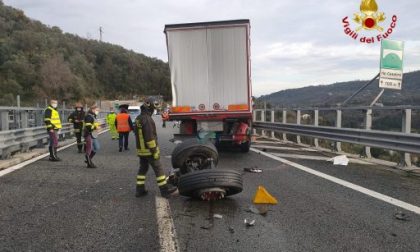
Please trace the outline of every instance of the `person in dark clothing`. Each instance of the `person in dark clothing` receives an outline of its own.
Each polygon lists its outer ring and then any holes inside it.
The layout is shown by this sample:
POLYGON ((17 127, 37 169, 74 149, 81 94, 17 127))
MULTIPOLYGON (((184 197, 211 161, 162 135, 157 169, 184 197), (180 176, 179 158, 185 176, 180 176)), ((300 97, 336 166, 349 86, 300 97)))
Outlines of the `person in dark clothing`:
POLYGON ((147 191, 145 188, 146 175, 150 164, 154 171, 161 194, 164 197, 168 197, 177 190, 177 188, 167 183, 167 178, 162 167, 160 160, 160 152, 157 140, 157 133, 155 124, 151 116, 154 110, 159 108, 159 103, 152 98, 148 98, 141 107, 141 114, 135 119, 135 132, 137 151, 140 161, 140 166, 137 177, 136 197, 140 197, 146 195, 147 191))
POLYGON ((85 112, 83 111, 83 107, 81 103, 76 103, 75 107, 75 111, 71 113, 69 117, 68 116, 68 121, 69 123, 73 123, 74 132, 76 137, 77 143, 78 153, 83 153, 82 148, 83 150, 83 144, 81 139, 85 115, 85 112))
POLYGON ((44 112, 44 122, 46 126, 49 137, 49 151, 50 155, 49 160, 52 161, 60 161, 61 159, 57 156, 58 140, 58 133, 62 127, 62 126, 59 113, 57 110, 58 103, 57 100, 51 100, 50 104, 46 109, 44 112))
POLYGON ((123 146, 125 150, 128 150, 128 144, 129 134, 132 129, 133 131, 133 124, 129 114, 128 113, 126 108, 122 107, 120 113, 116 116, 115 125, 117 130, 119 134, 119 152, 122 152, 123 146))
POLYGON ((99 142, 97 138, 98 136, 99 124, 96 120, 96 118, 99 113, 99 107, 98 109, 95 105, 90 108, 90 109, 85 117, 84 122, 85 126, 84 131, 84 136, 86 144, 85 156, 87 165, 87 168, 96 168, 96 166, 92 161, 93 158, 98 151, 100 147, 99 142))

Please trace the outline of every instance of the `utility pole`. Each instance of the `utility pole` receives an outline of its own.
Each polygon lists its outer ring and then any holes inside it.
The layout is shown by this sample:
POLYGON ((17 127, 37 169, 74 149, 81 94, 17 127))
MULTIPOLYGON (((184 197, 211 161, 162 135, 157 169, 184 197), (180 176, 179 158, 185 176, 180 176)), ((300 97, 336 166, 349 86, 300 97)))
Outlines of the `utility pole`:
POLYGON ((103 29, 101 25, 99 28, 100 36, 100 42, 102 42, 102 36, 104 32, 103 33, 103 29))

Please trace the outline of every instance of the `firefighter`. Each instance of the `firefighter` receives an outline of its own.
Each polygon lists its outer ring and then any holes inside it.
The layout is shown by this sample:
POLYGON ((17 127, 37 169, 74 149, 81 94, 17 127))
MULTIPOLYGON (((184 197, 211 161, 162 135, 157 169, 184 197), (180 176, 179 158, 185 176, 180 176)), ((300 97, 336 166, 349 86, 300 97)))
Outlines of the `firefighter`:
POLYGON ((85 127, 84 128, 84 136, 86 144, 85 156, 87 165, 87 168, 96 168, 96 166, 92 161, 93 158, 98 151, 100 147, 99 142, 97 138, 98 136, 99 124, 96 119, 96 118, 99 113, 99 109, 96 105, 92 105, 94 106, 91 106, 84 120, 85 127))
POLYGON ((129 132, 134 129, 133 128, 133 124, 129 114, 128 114, 126 106, 122 105, 120 110, 121 112, 116 116, 115 125, 117 130, 119 134, 119 152, 122 152, 123 147, 123 145, 125 150, 128 150, 128 144, 129 132))
POLYGON ((160 160, 160 152, 157 140, 156 126, 151 116, 154 110, 159 108, 159 103, 153 98, 151 97, 146 99, 144 103, 141 107, 141 114, 135 119, 135 132, 137 151, 140 161, 140 166, 137 177, 136 197, 140 197, 147 194, 145 187, 146 174, 150 164, 154 171, 161 194, 164 197, 168 197, 177 190, 177 188, 167 183, 167 178, 163 170, 160 160))
POLYGON ((78 152, 83 154, 83 144, 81 139, 82 135, 83 126, 85 115, 82 104, 78 102, 78 103, 75 104, 75 111, 71 113, 69 117, 68 116, 68 121, 69 123, 73 123, 74 132, 76 137, 77 143, 78 152))
POLYGON ((49 160, 52 161, 60 161, 60 159, 57 155, 58 139, 58 133, 59 131, 62 127, 59 112, 57 111, 58 101, 56 100, 51 100, 49 105, 46 109, 44 113, 44 121, 48 132, 49 138, 49 151, 50 155, 49 160))
POLYGON ((109 129, 111 136, 112 140, 114 140, 119 139, 119 135, 116 128, 115 123, 116 119, 116 115, 114 109, 115 108, 110 108, 110 113, 107 115, 106 120, 107 123, 109 127, 109 129))

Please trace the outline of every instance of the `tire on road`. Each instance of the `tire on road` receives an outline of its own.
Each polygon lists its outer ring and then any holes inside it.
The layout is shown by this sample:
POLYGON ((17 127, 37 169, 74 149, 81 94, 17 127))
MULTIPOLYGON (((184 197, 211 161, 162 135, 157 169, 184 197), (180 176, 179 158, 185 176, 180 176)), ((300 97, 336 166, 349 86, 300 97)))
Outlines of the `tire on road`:
POLYGON ((217 167, 218 161, 218 153, 216 148, 211 142, 201 143, 196 138, 186 140, 176 146, 172 153, 172 157, 171 159, 173 168, 179 168, 182 175, 194 170, 201 170, 211 168, 211 163, 210 159, 213 160, 213 165, 217 167), (198 166, 193 169, 188 165, 191 161, 195 162, 198 166))
POLYGON ((242 174, 240 172, 232 170, 212 169, 205 170, 197 171, 180 176, 179 180, 178 188, 180 195, 190 197, 199 198, 198 191, 203 189, 212 188, 220 188, 226 191, 226 196, 230 196, 239 193, 243 190, 242 174))

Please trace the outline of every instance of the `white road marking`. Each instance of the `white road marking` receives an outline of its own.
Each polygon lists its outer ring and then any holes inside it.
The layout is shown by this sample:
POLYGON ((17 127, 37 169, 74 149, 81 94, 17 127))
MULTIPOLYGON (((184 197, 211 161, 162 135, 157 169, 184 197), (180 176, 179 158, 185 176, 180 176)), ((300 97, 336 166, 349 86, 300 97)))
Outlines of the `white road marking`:
POLYGON ((162 197, 156 197, 156 213, 158 229, 159 240, 160 246, 160 251, 165 252, 175 252, 179 251, 178 244, 176 236, 175 228, 173 220, 171 216, 171 212, 168 200, 162 197))
POLYGON ((285 164, 289 165, 298 169, 314 175, 325 179, 343 186, 354 190, 364 194, 396 206, 415 213, 420 215, 420 207, 413 205, 391 197, 360 186, 349 182, 326 174, 312 169, 308 167, 292 162, 283 158, 278 157, 268 153, 263 152, 253 148, 250 150, 260 154, 281 162, 285 164))
MULTIPOLYGON (((277 156, 277 157, 290 158, 298 159, 311 160, 327 161, 332 158, 331 157, 317 156, 312 156, 295 154, 291 154, 275 153, 268 153, 277 156)), ((350 162, 350 163, 354 163, 368 165, 373 165, 372 163, 366 162, 365 161, 351 158, 349 158, 350 162)))
MULTIPOLYGON (((44 158, 49 156, 49 153, 46 153, 39 156, 28 160, 21 163, 5 169, 1 171, 0 172, 0 177, 1 177, 8 174, 12 172, 20 169, 26 166, 44 158)), ((77 142, 74 142, 72 143, 62 147, 58 148, 57 151, 61 151, 66 149, 72 146, 77 144, 77 142)), ((106 129, 98 134, 102 134, 110 130, 106 129)))

